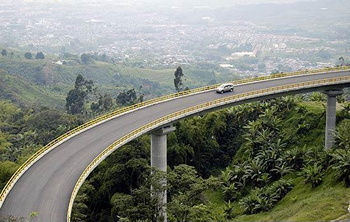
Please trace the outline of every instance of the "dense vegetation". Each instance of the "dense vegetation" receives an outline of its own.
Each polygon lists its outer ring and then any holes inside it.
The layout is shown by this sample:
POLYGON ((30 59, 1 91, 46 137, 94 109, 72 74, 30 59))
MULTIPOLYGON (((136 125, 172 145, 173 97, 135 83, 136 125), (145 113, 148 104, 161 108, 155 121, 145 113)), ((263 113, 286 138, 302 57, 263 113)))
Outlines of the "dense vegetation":
POLYGON ((60 135, 77 126, 82 124, 84 120, 82 116, 75 116, 69 115, 62 111, 40 107, 33 107, 21 108, 8 101, 0 101, 0 159, 0 187, 3 188, 9 178, 20 165, 36 151, 46 144, 60 135))
MULTIPOLYGON (((246 215, 274 211, 281 204, 299 204, 298 196, 288 197, 289 193, 299 193, 300 197, 305 189, 317 196, 318 189, 325 189, 340 201, 333 201, 335 205, 344 207, 349 196, 349 160, 350 104, 345 102, 338 114, 337 142, 335 148, 327 152, 323 150, 325 111, 322 100, 318 94, 311 94, 308 99, 314 101, 304 102, 305 98, 299 97, 288 97, 233 107, 184 120, 176 124, 177 130, 168 136, 168 165, 168 216, 170 221, 206 221, 245 220, 246 215)), ((103 162, 91 175, 81 189, 76 199, 73 214, 75 221, 117 221, 156 220, 158 205, 157 199, 152 194, 151 185, 157 187, 156 181, 165 176, 157 173, 150 176, 151 169, 149 165, 150 144, 148 136, 144 136, 119 149, 103 162)), ((0 149, 1 155, 0 170, 1 188, 17 168, 31 155, 42 146, 63 133, 85 121, 88 116, 67 114, 62 111, 40 107, 20 107, 8 101, 0 101, 0 149)), ((345 209, 338 208, 330 213, 328 219, 345 214, 345 209)), ((304 219, 312 219, 309 214, 304 219)), ((318 218, 324 218, 321 213, 318 218)), ((335 207, 331 205, 327 209, 335 207)))
MULTIPOLYGON (((338 114, 337 144, 331 151, 324 151, 323 147, 325 118, 325 111, 321 102, 303 102, 304 98, 298 97, 286 97, 263 102, 239 106, 185 120, 176 124, 177 130, 168 136, 168 203, 167 208, 169 221, 213 221, 244 220, 247 215, 270 211, 283 202, 289 193, 298 192, 303 189, 310 189, 310 193, 315 192, 322 187, 345 190, 336 194, 340 201, 333 205, 344 207, 334 210, 330 215, 328 209, 335 206, 328 206, 326 212, 329 219, 345 214, 345 203, 350 196, 349 187, 349 145, 350 115, 347 103, 343 104, 343 108, 338 114)), ((73 214, 75 221, 156 221, 157 200, 151 194, 150 186, 154 181, 150 174, 149 158, 150 146, 148 136, 143 136, 118 150, 105 160, 90 176, 80 191, 75 203, 73 214)), ((326 215, 322 214, 302 217, 305 220, 323 219, 326 215)), ((299 204, 296 196, 294 202, 288 204, 299 204)))
MULTIPOLYGON (((282 219, 319 220, 333 219, 346 213, 345 207, 350 197, 349 187, 350 183, 350 103, 346 102, 346 96, 337 98, 342 104, 337 114, 336 146, 327 152, 323 148, 325 117, 325 96, 319 92, 305 96, 287 97, 233 107, 183 120, 176 124, 177 131, 168 135, 168 173, 165 175, 160 172, 151 173, 149 162, 150 151, 149 136, 143 136, 122 147, 100 164, 83 185, 76 199, 73 211, 73 221, 154 221, 163 219, 157 213, 161 207, 158 202, 155 193, 165 189, 156 182, 165 177, 167 178, 168 203, 167 208, 169 221, 278 220, 282 219), (285 206, 291 207, 293 214, 284 210, 285 206), (323 212, 316 211, 319 207, 323 212)), ((125 105, 130 105, 143 100, 144 96, 160 94, 172 91, 169 87, 164 91, 158 80, 166 77, 153 76, 157 81, 150 81, 133 75, 134 69, 113 65, 108 57, 84 54, 79 58, 74 55, 65 55, 67 62, 61 65, 53 64, 40 54, 37 59, 7 58, 12 52, 6 51, 0 61, 0 100, 0 114, 0 184, 1 188, 20 165, 36 151, 53 139, 93 117, 125 105), (41 103, 53 107, 58 104, 60 109, 43 107, 41 103), (116 81, 108 82, 111 76, 116 81)), ((189 83, 181 78, 185 76, 179 67, 176 72, 172 69, 169 85, 174 84, 176 89, 180 91, 189 83)), ((197 75, 211 76, 215 84, 215 73, 192 70, 197 75)))

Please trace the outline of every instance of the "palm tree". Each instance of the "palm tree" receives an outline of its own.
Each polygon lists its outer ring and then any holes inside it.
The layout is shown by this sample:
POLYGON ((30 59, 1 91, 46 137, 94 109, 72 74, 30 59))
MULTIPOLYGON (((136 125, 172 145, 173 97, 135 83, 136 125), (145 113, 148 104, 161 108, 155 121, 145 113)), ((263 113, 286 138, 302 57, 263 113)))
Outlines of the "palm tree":
POLYGON ((230 220, 234 218, 234 214, 233 216, 234 210, 234 205, 235 204, 231 203, 231 201, 227 201, 229 202, 225 202, 224 209, 225 218, 226 220, 230 220))
POLYGON ((305 161, 304 159, 307 152, 307 147, 305 146, 301 147, 296 147, 287 151, 284 156, 283 159, 285 159, 288 163, 293 169, 297 170, 301 169, 305 161))
POLYGON ((237 182, 238 184, 236 185, 239 185, 243 187, 246 185, 247 179, 249 179, 250 175, 250 171, 248 167, 247 162, 243 162, 245 163, 235 165, 233 171, 234 172, 233 175, 232 180, 237 182))
POLYGON ((323 179, 324 173, 322 169, 322 165, 321 165, 316 162, 312 165, 308 165, 303 168, 302 174, 303 174, 305 179, 305 183, 311 183, 313 188, 320 184, 321 183, 323 179))
POLYGON ((310 100, 313 101, 319 102, 326 101, 326 96, 323 94, 319 92, 315 92, 311 94, 310 100))
POLYGON ((22 150, 20 148, 13 146, 9 146, 8 148, 7 146, 7 151, 3 154, 2 155, 2 159, 5 160, 11 161, 13 162, 17 162, 19 157, 21 154, 22 150))
POLYGON ((264 172, 260 178, 258 178, 258 182, 262 183, 260 185, 260 187, 266 186, 268 184, 272 177, 269 175, 271 174, 265 173, 264 172))
POLYGON ((0 131, 0 153, 6 152, 6 148, 12 145, 11 143, 6 140, 6 135, 0 131))
POLYGON ((206 132, 213 136, 214 132, 222 132, 226 127, 226 122, 225 115, 223 115, 223 112, 213 112, 206 115, 205 114, 204 123, 206 128, 206 132))
POLYGON ((269 171, 273 169, 277 163, 281 162, 281 157, 278 150, 270 147, 269 148, 261 150, 257 155, 256 158, 262 159, 264 168, 265 171, 269 171))
POLYGON ((277 173, 280 177, 282 177, 287 174, 293 172, 293 169, 292 168, 288 166, 286 162, 285 162, 280 166, 276 166, 276 168, 274 169, 272 169, 272 171, 277 173))
POLYGON ((282 103, 283 103, 286 110, 286 111, 290 111, 292 107, 294 107, 296 104, 296 100, 294 96, 284 96, 286 97, 282 97, 282 103))
POLYGON ((326 154, 323 148, 324 147, 312 147, 308 149, 305 156, 306 158, 306 162, 310 164, 311 163, 321 163, 325 160, 326 154))
POLYGON ((339 180, 344 180, 346 185, 349 186, 350 186, 350 151, 348 150, 336 150, 334 154, 331 154, 333 158, 332 161, 332 168, 336 171, 336 175, 339 180))
POLYGON ((229 186, 230 184, 231 179, 233 175, 233 171, 231 169, 227 168, 225 169, 227 170, 221 171, 221 176, 222 184, 225 186, 229 186))
POLYGON ((259 120, 255 120, 257 121, 249 121, 247 126, 242 127, 248 130, 249 131, 245 134, 243 136, 246 141, 247 145, 253 148, 253 149, 257 149, 257 148, 259 144, 258 140, 259 132, 259 131, 262 127, 262 122, 259 120))
POLYGON ((336 129, 334 136, 335 134, 336 143, 338 146, 338 147, 343 149, 348 150, 350 149, 350 136, 349 138, 350 130, 350 121, 346 120, 345 120, 337 127, 337 131, 336 129))
POLYGON ((254 182, 256 182, 255 186, 256 186, 258 181, 261 177, 264 172, 264 165, 263 161, 257 158, 255 159, 250 161, 248 165, 247 166, 247 170, 249 173, 249 178, 254 182))
POLYGON ((350 103, 347 103, 342 105, 343 109, 346 113, 349 113, 350 111, 350 103))
POLYGON ((259 117, 265 120, 268 120, 274 117, 275 117, 275 112, 277 111, 277 107, 276 106, 272 106, 272 107, 265 109, 265 110, 261 115, 260 113, 259 117))
POLYGON ((281 138, 278 138, 274 143, 270 144, 271 149, 273 149, 279 152, 283 150, 287 145, 281 138))
POLYGON ((342 116, 345 118, 349 118, 350 114, 350 103, 343 103, 342 106, 343 109, 341 111, 342 116))
POLYGON ((249 195, 243 198, 240 202, 240 204, 243 208, 245 213, 247 214, 251 214, 256 213, 257 208, 256 210, 255 206, 259 203, 260 196, 263 191, 261 188, 255 188, 249 195))
POLYGON ((228 201, 234 200, 232 201, 239 199, 240 195, 240 194, 237 187, 235 183, 230 184, 229 186, 225 186, 223 189, 223 195, 225 200, 228 201))
POLYGON ((194 149, 190 146, 176 143, 177 144, 170 145, 168 149, 169 163, 170 167, 173 167, 180 164, 187 164, 189 158, 193 157, 194 153, 194 149))
MULTIPOLYGON (((260 147, 265 147, 265 148, 269 146, 272 142, 272 141, 275 137, 275 132, 270 130, 271 129, 268 128, 264 129, 260 130, 262 131, 258 131, 258 137, 256 139, 257 143, 259 146, 260 147)), ((256 148, 255 151, 257 150, 256 148)))
POLYGON ((272 192, 275 196, 276 194, 277 199, 282 199, 292 188, 291 180, 290 180, 281 179, 273 183, 273 185, 268 188, 270 195, 272 192))

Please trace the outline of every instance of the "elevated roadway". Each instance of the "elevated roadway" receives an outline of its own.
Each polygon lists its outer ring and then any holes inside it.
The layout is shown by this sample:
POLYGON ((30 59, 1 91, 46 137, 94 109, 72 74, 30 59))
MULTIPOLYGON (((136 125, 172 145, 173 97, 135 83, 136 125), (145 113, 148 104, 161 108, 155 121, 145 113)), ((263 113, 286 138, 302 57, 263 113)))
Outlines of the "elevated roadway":
POLYGON ((239 104, 283 95, 342 88, 350 86, 350 70, 339 71, 335 70, 314 74, 300 74, 293 76, 283 76, 276 78, 238 84, 233 92, 218 94, 211 88, 201 90, 186 96, 177 96, 147 105, 147 103, 139 106, 135 106, 116 117, 112 117, 95 126, 89 126, 85 131, 64 137, 62 141, 57 140, 54 145, 47 152, 43 152, 28 162, 26 166, 20 169, 3 191, 1 195, 1 201, 0 218, 8 215, 21 216, 28 216, 32 212, 38 212, 38 221, 62 222, 69 220, 73 200, 81 184, 92 170, 106 157, 116 149, 131 140, 150 131, 189 116, 231 105, 239 104))

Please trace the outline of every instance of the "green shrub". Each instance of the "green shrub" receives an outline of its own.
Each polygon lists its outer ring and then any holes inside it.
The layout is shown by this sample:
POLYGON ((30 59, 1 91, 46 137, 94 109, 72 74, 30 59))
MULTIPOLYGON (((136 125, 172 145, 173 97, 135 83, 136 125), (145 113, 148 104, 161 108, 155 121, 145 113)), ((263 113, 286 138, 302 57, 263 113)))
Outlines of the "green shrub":
POLYGON ((307 152, 307 150, 306 146, 301 147, 296 147, 287 151, 284 155, 284 157, 283 157, 294 170, 298 170, 302 168, 305 162, 305 156, 307 152))
POLYGON ((331 156, 333 157, 332 162, 332 170, 333 168, 336 172, 336 175, 337 179, 346 181, 345 182, 346 186, 350 187, 350 151, 348 150, 336 150, 331 156))
POLYGON ((282 179, 280 180, 275 182, 270 186, 266 188, 256 188, 253 190, 251 192, 248 196, 244 197, 240 202, 240 204, 243 208, 245 213, 248 214, 253 214, 263 212, 265 212, 271 209, 289 192, 292 188, 290 181, 282 179))
POLYGON ((227 201, 233 201, 239 199, 241 197, 241 193, 239 192, 239 188, 238 188, 236 183, 233 183, 228 186, 224 186, 223 188, 223 192, 224 200, 227 201))
POLYGON ((342 121, 340 125, 337 128, 337 130, 335 134, 336 142, 339 148, 350 150, 350 119, 349 119, 342 121))
POLYGON ((305 183, 311 183, 312 185, 312 187, 316 187, 318 185, 322 182, 324 176, 324 172, 322 166, 316 162, 312 165, 308 165, 304 167, 302 172, 300 173, 304 176, 305 180, 305 183))

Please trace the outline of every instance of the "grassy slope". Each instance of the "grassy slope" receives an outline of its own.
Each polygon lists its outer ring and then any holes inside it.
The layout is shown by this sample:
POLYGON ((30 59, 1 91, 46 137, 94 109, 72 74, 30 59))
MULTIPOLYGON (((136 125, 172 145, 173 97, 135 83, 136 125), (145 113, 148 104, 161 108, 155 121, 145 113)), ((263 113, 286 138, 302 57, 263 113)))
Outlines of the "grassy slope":
POLYGON ((174 70, 170 69, 160 70, 154 70, 137 68, 125 67, 120 67, 120 69, 121 73, 132 76, 137 77, 146 78, 152 81, 155 81, 167 86, 168 87, 173 87, 174 70))
POLYGON ((0 98, 7 99, 19 104, 35 104, 39 103, 46 106, 51 107, 63 107, 65 102, 64 96, 62 93, 58 92, 54 94, 51 90, 46 87, 39 87, 17 77, 8 75, 0 75, 0 86, 2 87, 1 92, 7 92, 1 95, 0 94, 0 98))
POLYGON ((174 80, 168 81, 166 88, 163 80, 155 77, 161 75, 161 71, 147 70, 142 70, 131 68, 127 68, 107 63, 99 62, 89 65, 84 65, 78 64, 70 66, 54 64, 49 60, 42 61, 21 59, 16 58, 12 59, 0 56, 0 70, 8 76, 7 83, 10 88, 16 89, 19 97, 26 101, 30 102, 35 101, 47 106, 53 103, 63 106, 65 97, 69 90, 73 87, 75 79, 78 74, 82 74, 87 79, 91 79, 103 92, 107 92, 116 95, 118 91, 132 87, 137 88, 143 83, 143 79, 149 79, 154 81, 151 86, 156 85, 158 81, 162 83, 156 88, 150 86, 146 94, 169 93, 173 92, 173 87, 169 84, 174 80), (113 76, 121 74, 121 78, 117 79, 113 76), (26 94, 28 90, 28 96, 26 94))
MULTIPOLYGON (((292 190, 272 209, 268 212, 251 215, 242 215, 243 211, 240 207, 238 203, 234 203, 234 213, 238 215, 233 221, 323 221, 335 219, 343 216, 343 219, 350 218, 346 210, 349 205, 350 197, 350 188, 345 188, 343 183, 335 182, 332 173, 329 171, 322 184, 313 189, 310 184, 305 184, 303 178, 296 175, 289 176, 294 186, 292 190)), ((302 137, 295 145, 300 147, 306 145, 307 147, 318 146, 323 146, 324 136, 324 131, 325 119, 321 117, 315 125, 317 127, 309 131, 307 135, 302 137)), ((224 201, 221 192, 216 192, 208 190, 205 194, 209 201, 213 211, 222 214, 223 212, 224 201)), ((321 102, 303 102, 298 105, 303 106, 307 109, 306 119, 313 119, 314 115, 320 115, 325 111, 321 102)), ((287 135, 293 135, 300 121, 298 116, 293 110, 284 122, 284 130, 287 135)))
MULTIPOLYGON (((238 203, 234 203, 234 213, 240 215, 233 219, 233 221, 324 221, 336 219, 340 217, 348 218, 346 214, 350 198, 350 188, 345 188, 343 183, 337 183, 333 181, 333 176, 328 174, 323 183, 314 189, 312 188, 310 184, 305 184, 303 178, 295 176, 292 180, 294 187, 273 209, 268 212, 251 215, 241 215, 243 211, 240 207, 238 203)), ((210 202, 211 209, 219 215, 223 213, 224 200, 221 192, 216 192, 209 190, 204 193, 210 202)))
POLYGON ((234 220, 241 221, 285 221, 325 221, 339 218, 341 216, 347 214, 346 209, 349 203, 350 197, 350 188, 345 188, 343 183, 334 183, 332 175, 328 175, 323 183, 314 189, 312 188, 310 184, 305 184, 303 178, 297 177, 293 179, 294 187, 271 211, 259 214, 239 216, 234 220))
MULTIPOLYGON (((78 74, 82 74, 87 79, 93 80, 95 84, 102 92, 106 92, 116 96, 121 90, 133 88, 137 89, 143 85, 143 92, 147 98, 168 94, 174 92, 173 82, 175 69, 153 70, 154 69, 127 67, 120 64, 114 64, 102 62, 95 62, 94 64, 84 65, 77 63, 73 65, 63 65, 55 64, 49 56, 44 60, 26 60, 17 50, 14 58, 0 56, 0 70, 7 72, 7 74, 13 77, 12 81, 8 80, 9 87, 12 87, 18 91, 18 96, 26 101, 30 103, 35 102, 48 106, 56 103, 58 108, 63 106, 65 97, 69 90, 73 87, 75 79, 78 74), (27 90, 33 92, 26 95, 27 90), (29 88, 23 87, 27 84, 29 88), (19 59, 17 55, 21 55, 19 59)), ((218 76, 211 70, 195 69, 188 67, 184 67, 184 74, 183 81, 185 86, 192 88, 207 85, 209 81, 217 79, 218 76)))

